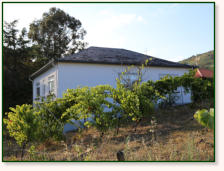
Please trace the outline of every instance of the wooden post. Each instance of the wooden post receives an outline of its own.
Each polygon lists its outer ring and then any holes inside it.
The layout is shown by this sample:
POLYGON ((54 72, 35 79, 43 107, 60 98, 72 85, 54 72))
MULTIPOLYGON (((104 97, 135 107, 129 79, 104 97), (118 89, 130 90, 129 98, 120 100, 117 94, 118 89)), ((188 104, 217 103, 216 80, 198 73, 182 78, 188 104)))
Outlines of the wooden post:
POLYGON ((27 142, 24 142, 22 147, 21 160, 23 159, 24 155, 27 142))
POLYGON ((122 151, 118 151, 117 154, 117 160, 120 161, 125 161, 124 153, 122 151))

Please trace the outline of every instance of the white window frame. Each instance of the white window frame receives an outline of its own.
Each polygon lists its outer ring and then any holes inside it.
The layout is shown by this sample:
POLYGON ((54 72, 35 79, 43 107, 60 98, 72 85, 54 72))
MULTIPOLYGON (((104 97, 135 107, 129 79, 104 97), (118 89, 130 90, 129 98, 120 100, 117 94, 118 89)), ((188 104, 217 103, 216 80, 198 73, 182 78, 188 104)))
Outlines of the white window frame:
POLYGON ((45 80, 43 80, 43 89, 42 94, 44 98, 46 94, 46 89, 45 80))
POLYGON ((49 94, 55 93, 55 75, 52 75, 48 77, 48 90, 49 94))

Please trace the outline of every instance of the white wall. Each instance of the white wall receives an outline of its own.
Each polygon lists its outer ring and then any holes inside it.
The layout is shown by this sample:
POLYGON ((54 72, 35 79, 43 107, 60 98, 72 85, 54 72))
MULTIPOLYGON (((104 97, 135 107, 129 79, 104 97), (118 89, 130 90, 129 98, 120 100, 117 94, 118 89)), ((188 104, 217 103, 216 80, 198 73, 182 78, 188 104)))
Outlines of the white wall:
POLYGON ((36 85, 38 81, 40 84, 40 96, 44 96, 43 91, 43 86, 45 83, 45 96, 47 96, 49 91, 48 82, 48 77, 54 75, 55 79, 55 89, 54 93, 56 96, 57 98, 57 86, 58 88, 57 84, 58 80, 57 82, 57 70, 58 72, 57 66, 59 65, 55 65, 55 66, 51 68, 47 71, 43 73, 37 77, 33 80, 33 101, 35 101, 36 96, 37 98, 36 91, 36 85))
POLYGON ((85 64, 63 63, 59 63, 58 70, 58 77, 59 81, 58 86, 58 93, 59 97, 62 97, 62 93, 68 89, 69 88, 70 89, 75 88, 79 86, 94 86, 98 85, 109 84, 113 86, 114 88, 116 85, 116 79, 118 75, 118 73, 122 71, 122 67, 118 65, 112 65, 92 64, 85 64))
MULTIPOLYGON (((146 72, 144 76, 143 81, 146 81, 148 77, 151 80, 155 81, 160 79, 161 77, 161 76, 169 74, 169 75, 174 76, 181 76, 185 73, 189 71, 189 69, 185 68, 177 68, 155 67, 149 67, 146 72)), ((177 101, 175 102, 178 104, 182 104, 191 103, 191 93, 186 93, 183 87, 179 87, 177 90, 177 96, 179 97, 177 101)))
MULTIPOLYGON (((118 73, 122 72, 127 66, 114 65, 98 64, 65 63, 59 63, 58 66, 58 92, 57 97, 62 97, 63 92, 65 92, 68 88, 70 89, 75 88, 79 86, 94 86, 98 85, 109 84, 113 86, 114 87, 116 87, 116 78, 118 77, 118 73)), ((155 81, 160 79, 161 75, 165 75, 167 74, 179 76, 183 75, 186 71, 187 73, 189 69, 164 67, 146 67, 143 72, 144 74, 142 80, 144 81, 151 80, 155 81)), ((180 86, 179 90, 180 94, 179 95, 181 96, 177 102, 178 103, 190 103, 191 101, 191 97, 190 93, 184 95, 183 87, 182 89, 180 86)))

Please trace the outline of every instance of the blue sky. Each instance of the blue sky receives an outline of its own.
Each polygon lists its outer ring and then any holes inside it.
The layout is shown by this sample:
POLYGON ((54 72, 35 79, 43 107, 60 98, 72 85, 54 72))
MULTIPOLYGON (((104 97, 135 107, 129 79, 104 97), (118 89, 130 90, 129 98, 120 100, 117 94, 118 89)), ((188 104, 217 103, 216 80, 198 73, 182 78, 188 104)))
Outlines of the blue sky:
POLYGON ((82 22, 83 28, 88 32, 84 40, 88 42, 89 46, 98 46, 107 47, 122 48, 131 50, 161 58, 173 61, 178 61, 200 53, 203 53, 214 49, 214 11, 213 4, 204 3, 193 3, 189 4, 177 3, 147 3, 138 4, 134 3, 116 4, 34 4, 4 4, 4 20, 8 22, 19 19, 18 28, 26 27, 28 29, 31 22, 35 19, 40 19, 43 13, 48 11, 50 7, 56 7, 61 9, 70 15, 78 19, 82 22))

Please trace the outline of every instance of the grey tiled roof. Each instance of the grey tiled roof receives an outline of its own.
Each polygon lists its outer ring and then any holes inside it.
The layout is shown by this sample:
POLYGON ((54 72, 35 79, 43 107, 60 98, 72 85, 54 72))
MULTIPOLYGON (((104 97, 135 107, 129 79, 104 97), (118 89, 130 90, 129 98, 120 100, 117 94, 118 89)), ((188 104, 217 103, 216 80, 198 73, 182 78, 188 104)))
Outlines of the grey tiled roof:
POLYGON ((140 65, 144 63, 146 59, 152 58, 148 64, 150 66, 156 66, 171 67, 175 67, 192 68, 193 66, 185 64, 181 64, 176 62, 173 62, 162 59, 157 58, 150 56, 145 55, 140 53, 128 50, 115 48, 95 47, 90 47, 78 53, 58 59, 59 62, 65 62, 84 63, 88 63, 109 64, 117 64, 122 65, 120 64, 129 65, 140 65))
POLYGON ((105 64, 128 65, 140 65, 144 63, 146 59, 153 59, 149 61, 148 66, 152 66, 171 67, 190 68, 194 68, 194 66, 169 61, 162 59, 157 58, 150 56, 145 55, 140 53, 128 50, 115 48, 94 47, 90 47, 78 53, 58 59, 59 60, 52 60, 30 76, 30 79, 33 79, 39 75, 46 71, 53 66, 54 66, 55 63, 60 62, 82 63, 86 63, 105 64))

